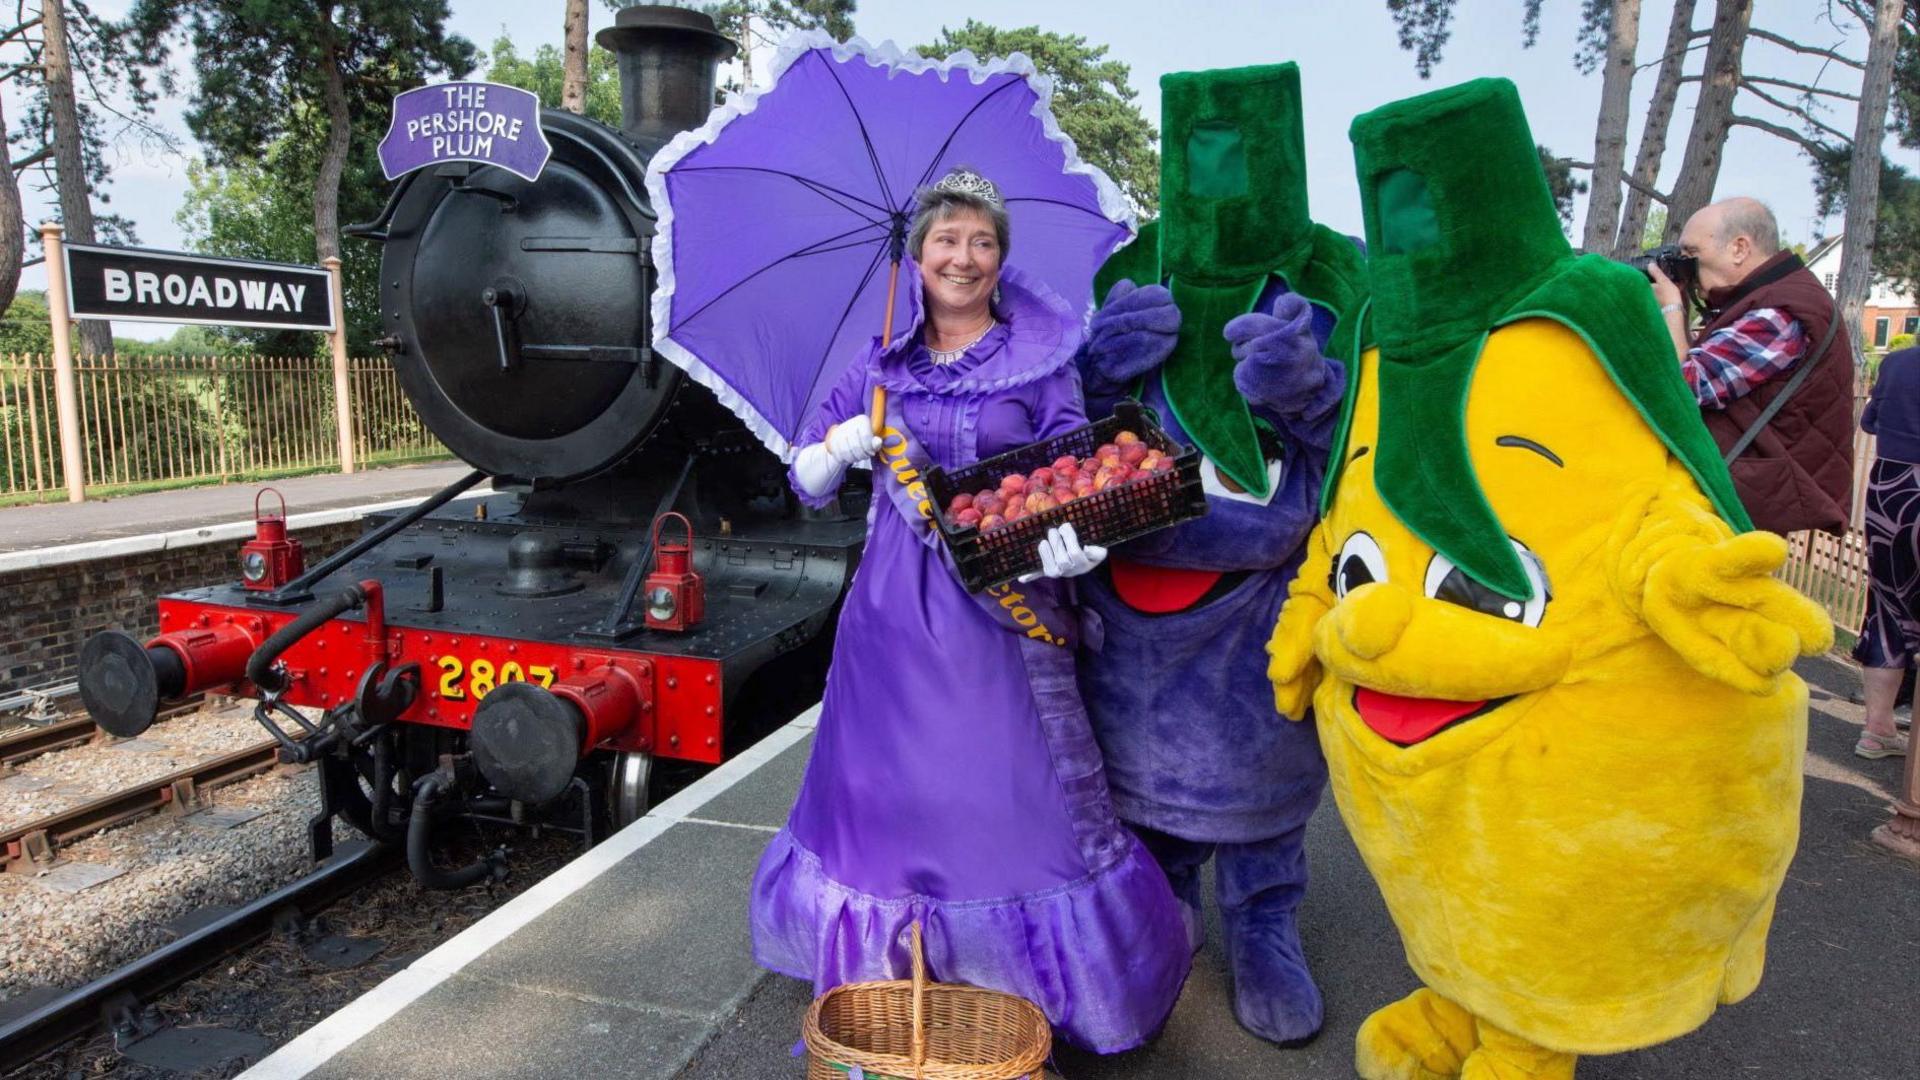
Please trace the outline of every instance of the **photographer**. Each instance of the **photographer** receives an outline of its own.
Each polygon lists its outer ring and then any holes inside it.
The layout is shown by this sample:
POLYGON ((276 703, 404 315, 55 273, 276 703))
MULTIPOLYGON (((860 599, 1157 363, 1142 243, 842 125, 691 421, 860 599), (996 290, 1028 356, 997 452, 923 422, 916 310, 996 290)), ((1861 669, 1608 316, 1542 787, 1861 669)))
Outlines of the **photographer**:
POLYGON ((1831 297, 1793 252, 1781 249, 1773 213, 1755 199, 1739 197, 1706 206, 1687 220, 1677 252, 1659 251, 1645 268, 1675 346, 1682 373, 1702 407, 1703 419, 1729 463, 1736 489, 1756 527, 1783 534, 1808 528, 1840 533, 1847 525, 1852 462, 1853 363, 1850 339, 1831 297), (1703 299, 1703 326, 1689 337, 1684 285, 1698 290, 1703 299))

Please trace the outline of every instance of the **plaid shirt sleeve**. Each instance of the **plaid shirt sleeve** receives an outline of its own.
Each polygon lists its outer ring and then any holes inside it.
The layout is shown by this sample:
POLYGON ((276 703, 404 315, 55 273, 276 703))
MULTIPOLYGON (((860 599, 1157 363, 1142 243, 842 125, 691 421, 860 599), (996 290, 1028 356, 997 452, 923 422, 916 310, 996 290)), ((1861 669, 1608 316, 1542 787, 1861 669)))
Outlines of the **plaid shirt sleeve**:
POLYGON ((1777 308, 1755 308, 1730 326, 1723 327, 1689 350, 1681 371, 1702 408, 1723 409, 1771 378, 1788 370, 1806 351, 1805 333, 1799 323, 1777 308))

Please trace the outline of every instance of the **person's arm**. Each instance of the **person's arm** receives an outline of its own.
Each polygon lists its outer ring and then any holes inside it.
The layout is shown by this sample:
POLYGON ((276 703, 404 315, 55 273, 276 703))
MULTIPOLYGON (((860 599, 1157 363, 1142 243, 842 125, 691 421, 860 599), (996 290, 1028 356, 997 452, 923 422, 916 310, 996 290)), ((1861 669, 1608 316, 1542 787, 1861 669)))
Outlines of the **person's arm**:
POLYGON ((798 447, 789 472, 789 482, 805 505, 818 509, 830 504, 850 464, 869 455, 877 443, 866 415, 869 404, 868 358, 863 356, 847 366, 794 445, 798 447), (862 421, 851 426, 842 425, 847 420, 862 421))
POLYGON ((1774 377, 1788 370, 1806 352, 1806 337, 1799 323, 1779 309, 1756 308, 1735 322, 1708 335, 1699 345, 1687 350, 1681 361, 1682 373, 1702 408, 1721 410, 1774 377))
POLYGON ((1655 264, 1650 264, 1647 269, 1655 298, 1675 349, 1677 358, 1684 363, 1690 350, 1687 330, 1687 318, 1683 294, 1677 285, 1655 264))

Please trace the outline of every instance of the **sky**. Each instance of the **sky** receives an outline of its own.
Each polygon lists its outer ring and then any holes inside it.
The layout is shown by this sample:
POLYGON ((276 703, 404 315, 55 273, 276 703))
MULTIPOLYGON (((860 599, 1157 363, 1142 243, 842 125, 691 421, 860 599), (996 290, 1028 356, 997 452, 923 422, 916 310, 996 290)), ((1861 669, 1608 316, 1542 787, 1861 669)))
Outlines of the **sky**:
MULTIPOLYGON (((1581 74, 1572 63, 1579 5, 1567 0, 1545 3, 1538 45, 1522 49, 1521 0, 1458 0, 1451 40, 1428 81, 1418 78, 1411 53, 1400 50, 1385 0, 984 0, 930 3, 925 0, 859 0, 855 31, 868 40, 920 45, 970 18, 1007 28, 1033 24, 1109 46, 1111 57, 1129 65, 1143 113, 1158 122, 1160 75, 1170 72, 1297 60, 1302 72, 1310 194, 1314 219, 1347 233, 1362 233, 1347 127, 1354 116, 1388 102, 1481 76, 1505 76, 1517 84, 1536 139, 1563 157, 1591 160, 1601 76, 1581 74)), ((189 242, 173 219, 186 192, 186 157, 196 149, 182 118, 185 100, 159 101, 156 121, 177 134, 183 154, 163 154, 129 141, 110 151, 109 210, 133 219, 141 246, 183 250, 189 242)), ((1728 140, 1715 196, 1753 195, 1773 206, 1787 241, 1807 241, 1839 230, 1841 222, 1816 218, 1808 162, 1796 148, 1751 128, 1735 128, 1728 140)), ((486 49, 503 33, 527 56, 540 45, 561 43, 562 0, 452 0, 451 29, 486 49)), ((1825 0, 1759 0, 1753 25, 1858 58, 1865 53, 1865 35, 1849 23, 1838 28, 1824 21, 1825 0)), ((1750 38, 1745 71, 1855 91, 1857 72, 1750 38)), ((1672 8, 1666 0, 1645 0, 1637 61, 1648 66, 1635 79, 1627 153, 1631 162, 1672 8)), ((1681 89, 1658 187, 1669 189, 1682 160, 1695 89, 1690 84, 1681 89)), ((167 324, 115 323, 117 335, 162 339, 175 329, 167 324)), ((48 217, 49 195, 23 189, 29 223, 48 217)), ((1841 101, 1825 121, 1849 133, 1855 123, 1851 103, 1841 101)), ((1797 128, 1798 123, 1744 98, 1735 108, 1797 128)), ((132 0, 93 0, 92 8, 106 19, 122 16, 132 0)), ((1920 172, 1920 152, 1887 146, 1894 162, 1920 172)), ((611 23, 614 12, 592 0, 589 17, 594 31, 611 23)), ((44 269, 35 266, 23 274, 22 289, 44 288, 44 269)), ((1713 4, 1699 0, 1694 25, 1706 26, 1713 4)), ((7 113, 20 116, 18 94, 7 91, 7 113)), ((1575 205, 1575 236, 1584 217, 1584 197, 1575 205)), ((178 69, 190 73, 190 56, 176 56, 178 69)))

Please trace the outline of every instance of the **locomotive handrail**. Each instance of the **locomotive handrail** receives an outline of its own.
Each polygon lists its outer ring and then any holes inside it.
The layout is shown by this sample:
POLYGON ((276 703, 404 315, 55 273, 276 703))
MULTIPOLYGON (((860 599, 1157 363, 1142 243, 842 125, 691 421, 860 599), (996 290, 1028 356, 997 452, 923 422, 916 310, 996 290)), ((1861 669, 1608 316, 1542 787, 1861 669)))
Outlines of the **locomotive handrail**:
POLYGON ((476 484, 487 475, 483 470, 473 470, 449 486, 346 547, 300 576, 262 597, 267 602, 281 605, 296 603, 311 599, 310 586, 453 499, 476 484))
POLYGON ((388 238, 390 224, 405 193, 411 186, 418 173, 412 173, 404 177, 392 190, 384 207, 374 220, 364 223, 358 223, 342 226, 341 231, 343 235, 383 242, 388 238))

